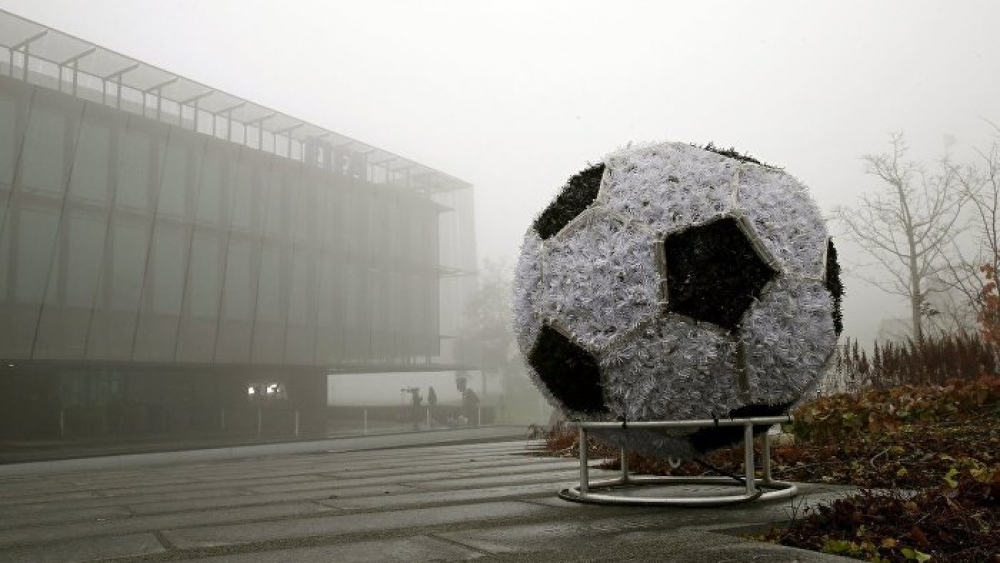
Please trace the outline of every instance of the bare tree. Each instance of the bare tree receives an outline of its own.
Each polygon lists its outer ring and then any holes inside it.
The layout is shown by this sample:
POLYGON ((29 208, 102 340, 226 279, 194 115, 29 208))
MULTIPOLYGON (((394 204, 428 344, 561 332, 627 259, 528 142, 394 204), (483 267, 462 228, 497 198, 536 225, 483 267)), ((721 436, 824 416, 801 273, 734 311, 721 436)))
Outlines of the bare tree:
POLYGON ((955 189, 958 174, 947 158, 942 159, 940 173, 928 174, 920 163, 906 159, 907 146, 902 132, 891 135, 889 153, 863 155, 867 173, 881 179, 882 185, 876 193, 863 195, 857 207, 836 209, 838 218, 846 226, 848 234, 882 268, 881 276, 859 275, 884 291, 908 299, 914 340, 919 343, 924 341, 923 317, 933 312, 928 299, 929 293, 943 289, 933 283, 949 265, 945 255, 959 231, 958 226, 965 197, 961 190, 955 189))
POLYGON ((478 273, 478 287, 464 307, 463 328, 458 337, 459 361, 466 364, 479 366, 482 374, 482 398, 486 400, 487 392, 491 394, 491 402, 498 410, 498 416, 507 422, 545 422, 540 410, 541 396, 528 377, 523 359, 519 351, 512 326, 510 303, 512 292, 512 270, 505 261, 483 260, 478 273), (487 379, 499 385, 495 388, 487 389, 487 379))
POLYGON ((511 273, 507 263, 486 259, 478 274, 478 288, 464 306, 463 329, 459 339, 459 359, 467 363, 479 365, 484 376, 482 392, 485 396, 487 378, 501 377, 505 379, 518 365, 517 349, 510 318, 511 273))
POLYGON ((1000 272, 1000 126, 992 122, 986 121, 994 130, 994 139, 988 150, 977 150, 978 162, 963 166, 953 166, 957 187, 968 201, 969 221, 971 240, 962 241, 966 244, 954 244, 954 250, 949 260, 947 270, 943 272, 941 283, 951 288, 959 296, 960 302, 955 306, 965 318, 974 320, 980 311, 982 304, 982 291, 986 281, 982 267, 989 266, 995 272, 1000 272))

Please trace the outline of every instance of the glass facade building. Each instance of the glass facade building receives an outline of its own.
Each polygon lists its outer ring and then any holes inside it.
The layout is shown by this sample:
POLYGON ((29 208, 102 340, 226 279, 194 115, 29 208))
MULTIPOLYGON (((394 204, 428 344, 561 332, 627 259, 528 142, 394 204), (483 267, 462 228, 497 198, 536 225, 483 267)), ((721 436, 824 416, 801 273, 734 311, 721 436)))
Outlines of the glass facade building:
MULTIPOLYGON (((66 410, 74 407, 126 411, 138 404, 158 403, 161 411, 176 411, 172 394, 197 395, 209 420, 222 405, 240 406, 254 381, 299 378, 302 383, 288 384, 287 398, 318 409, 315 395, 329 372, 444 368, 455 363, 449 337, 455 334, 462 303, 474 280, 475 252, 471 185, 426 166, 148 65, 5 12, 0 12, 0 357, 3 375, 47 413, 41 428, 66 434, 66 410)), ((25 411, 8 396, 9 409, 25 411)), ((188 423, 190 429, 216 424, 188 423)))

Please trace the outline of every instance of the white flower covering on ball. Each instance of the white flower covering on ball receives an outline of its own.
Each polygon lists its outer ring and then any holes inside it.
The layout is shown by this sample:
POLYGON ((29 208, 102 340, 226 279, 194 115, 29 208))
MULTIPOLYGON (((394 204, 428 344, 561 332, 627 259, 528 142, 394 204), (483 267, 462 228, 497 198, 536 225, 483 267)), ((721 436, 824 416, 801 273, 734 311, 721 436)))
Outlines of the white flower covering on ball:
POLYGON ((528 232, 521 246, 521 250, 514 274, 513 284, 513 326, 518 345, 523 354, 527 354, 536 339, 541 328, 541 316, 536 303, 541 292, 540 287, 542 280, 541 258, 542 242, 538 234, 533 229, 528 232))
POLYGON ((739 161, 703 150, 691 151, 689 145, 668 143, 641 148, 633 151, 625 150, 609 156, 607 160, 608 171, 597 202, 662 234, 704 223, 731 211, 733 202, 732 192, 734 176, 739 166, 739 161), (681 161, 685 164, 681 167, 675 165, 681 161))
MULTIPOLYGON (((834 315, 839 303, 839 281, 827 280, 828 238, 823 219, 804 186, 788 174, 731 152, 707 150, 680 143, 666 143, 619 151, 574 177, 526 234, 514 284, 514 324, 520 346, 537 386, 572 419, 638 421, 763 415, 784 412, 817 380, 836 342, 834 315)), ((649 453, 685 458, 722 445, 732 436, 719 430, 662 432, 619 430, 596 433, 613 443, 649 453)))
POLYGON ((736 196, 738 208, 758 236, 759 240, 778 261, 786 273, 819 279, 823 278, 825 266, 824 259, 828 236, 822 216, 803 185, 794 178, 781 171, 756 166, 741 168, 736 196))
POLYGON ((610 410, 619 418, 627 420, 701 419, 722 416, 741 404, 739 381, 736 375, 736 343, 725 332, 714 326, 695 322, 679 315, 665 314, 628 334, 602 355, 600 363, 607 380, 607 399, 610 410))
POLYGON ((577 342, 590 350, 600 350, 613 336, 633 328, 656 312, 658 283, 657 279, 655 242, 651 234, 604 210, 593 209, 580 215, 545 246, 543 277, 543 302, 538 305, 545 317, 572 335, 577 342))
POLYGON ((831 313, 831 296, 821 282, 787 276, 777 280, 752 309, 739 332, 745 343, 746 371, 752 403, 789 402, 797 400, 815 383, 816 375, 821 372, 836 344, 836 338, 831 313))

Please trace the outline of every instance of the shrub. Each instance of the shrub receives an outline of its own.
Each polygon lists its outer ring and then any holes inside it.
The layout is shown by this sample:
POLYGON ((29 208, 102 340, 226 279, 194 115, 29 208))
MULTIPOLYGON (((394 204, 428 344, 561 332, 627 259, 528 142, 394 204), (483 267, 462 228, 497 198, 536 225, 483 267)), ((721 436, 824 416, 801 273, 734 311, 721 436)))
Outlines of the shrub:
POLYGON ((922 344, 909 340, 903 343, 883 342, 874 342, 871 358, 859 345, 857 340, 847 339, 847 343, 836 350, 825 387, 829 391, 857 391, 869 388, 885 389, 902 385, 944 384, 950 380, 973 380, 984 374, 997 373, 996 349, 977 334, 958 334, 926 339, 922 344))
POLYGON ((892 388, 870 388, 859 393, 834 395, 815 399, 798 407, 793 413, 795 420, 792 429, 796 437, 816 442, 828 443, 854 438, 859 431, 874 433, 895 429, 906 423, 964 420, 1000 409, 1000 377, 981 376, 972 380, 952 380, 943 385, 903 385, 892 388))

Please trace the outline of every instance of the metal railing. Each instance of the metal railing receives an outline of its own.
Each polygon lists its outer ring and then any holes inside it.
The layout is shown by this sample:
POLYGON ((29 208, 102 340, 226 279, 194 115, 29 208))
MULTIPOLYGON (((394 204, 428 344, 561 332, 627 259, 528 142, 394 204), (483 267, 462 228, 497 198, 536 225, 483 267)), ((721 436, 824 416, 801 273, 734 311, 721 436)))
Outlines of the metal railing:
POLYGON ((306 163, 321 169, 335 171, 376 184, 396 185, 433 192, 470 188, 470 184, 439 171, 384 150, 136 60, 4 11, 0 10, 0 32, 6 27, 17 27, 25 37, 0 37, 0 74, 87 100, 290 159, 306 163), (56 40, 62 52, 58 58, 45 47, 56 40))
POLYGON ((799 492, 796 484, 773 479, 771 473, 769 436, 764 432, 761 440, 762 478, 755 478, 754 428, 793 422, 791 416, 723 419, 635 422, 571 422, 569 426, 579 428, 579 442, 580 475, 578 486, 562 490, 558 495, 563 499, 578 502, 598 504, 660 506, 718 506, 758 500, 773 500, 793 497, 799 492), (621 475, 616 478, 591 482, 589 476, 587 443, 589 430, 618 430, 627 435, 629 430, 669 430, 719 427, 722 426, 743 426, 744 476, 740 481, 729 477, 636 476, 629 474, 626 448, 621 449, 621 475), (706 495, 700 494, 684 495, 630 495, 637 487, 672 486, 693 485, 722 487, 743 486, 744 494, 722 495, 706 495))

